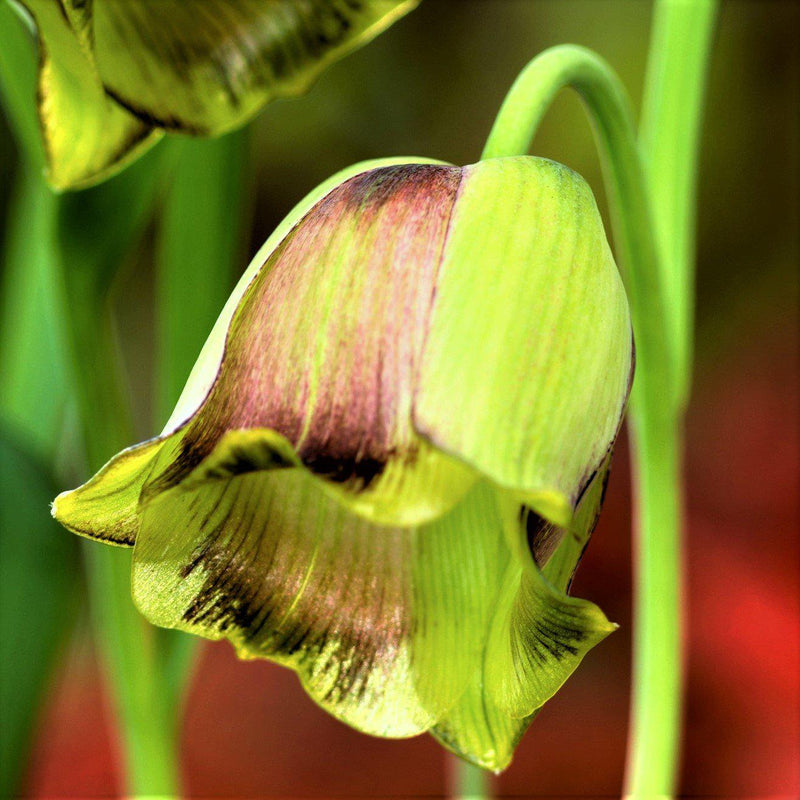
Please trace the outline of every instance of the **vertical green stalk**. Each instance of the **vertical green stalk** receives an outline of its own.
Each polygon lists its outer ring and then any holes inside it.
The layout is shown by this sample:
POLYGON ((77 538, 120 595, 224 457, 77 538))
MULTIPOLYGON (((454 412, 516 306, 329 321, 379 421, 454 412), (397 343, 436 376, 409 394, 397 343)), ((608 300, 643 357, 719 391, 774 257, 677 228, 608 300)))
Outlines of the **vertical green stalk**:
POLYGON ((452 785, 448 795, 454 800, 483 800, 491 796, 489 781, 489 773, 485 770, 453 755, 448 755, 452 785))
MULTIPOLYGON (((86 543, 85 550, 93 626, 109 680, 113 702, 119 723, 124 755, 127 790, 134 796, 177 796, 179 783, 174 722, 164 689, 154 630, 145 622, 133 605, 130 593, 130 550, 105 548, 94 543, 86 543)), ((61 247, 64 260, 64 281, 74 377, 87 457, 91 470, 97 469, 113 454, 133 441, 127 396, 121 379, 116 341, 107 292, 97 284, 97 270, 79 268, 79 263, 67 258, 70 247, 61 247)), ((82 204, 79 194, 69 199, 72 204, 82 204)))
POLYGON ((66 390, 66 371, 64 367, 63 322, 57 290, 59 264, 53 252, 56 233, 57 199, 42 180, 44 158, 34 104, 36 73, 36 57, 32 34, 21 17, 3 1, 0 6, 0 98, 18 148, 19 156, 5 232, 6 236, 3 249, 2 304, 0 311, 0 409, 5 423, 13 426, 24 440, 52 464, 63 420, 66 390))
MULTIPOLYGON (((175 158, 172 181, 164 204, 157 257, 157 342, 156 411, 159 424, 163 424, 169 416, 203 345, 230 292, 241 253, 246 225, 246 174, 248 135, 246 131, 239 131, 215 140, 177 140, 170 143, 175 158)), ((184 632, 159 632, 163 642, 164 675, 173 708, 177 716, 198 641, 184 632)))
MULTIPOLYGON (((149 219, 164 175, 163 151, 156 149, 113 179, 97 187, 56 197, 56 227, 52 250, 59 267, 60 295, 71 364, 71 376, 78 408, 87 466, 93 472, 118 451, 134 442, 127 391, 122 376, 110 304, 111 287, 123 259, 149 219)), ((177 795, 179 785, 176 729, 164 685, 155 633, 134 608, 130 592, 130 553, 86 542, 84 548, 92 622, 99 654, 103 662, 121 737, 126 789, 131 795, 177 795)))
POLYGON ((52 466, 56 457, 67 405, 67 378, 64 360, 65 355, 62 305, 57 293, 59 266, 54 254, 57 200, 45 184, 38 169, 23 159, 18 167, 6 225, 3 252, 2 306, 0 314, 0 409, 4 422, 10 426, 52 466))
POLYGON ((716 0, 660 0, 656 3, 639 141, 652 205, 665 299, 670 312, 667 320, 675 366, 671 407, 661 409, 645 405, 631 408, 636 482, 636 565, 631 720, 625 794, 638 799, 675 794, 680 754, 682 679, 681 605, 682 544, 681 540, 683 415, 690 390, 693 332, 696 190, 699 135, 712 34, 718 6, 716 0))
POLYGON ((664 288, 672 312, 670 316, 677 370, 678 403, 684 406, 689 393, 693 344, 694 278, 696 214, 696 193, 701 123, 711 46, 719 0, 657 0, 655 8, 640 126, 640 142, 654 215, 657 241, 664 270, 664 288))

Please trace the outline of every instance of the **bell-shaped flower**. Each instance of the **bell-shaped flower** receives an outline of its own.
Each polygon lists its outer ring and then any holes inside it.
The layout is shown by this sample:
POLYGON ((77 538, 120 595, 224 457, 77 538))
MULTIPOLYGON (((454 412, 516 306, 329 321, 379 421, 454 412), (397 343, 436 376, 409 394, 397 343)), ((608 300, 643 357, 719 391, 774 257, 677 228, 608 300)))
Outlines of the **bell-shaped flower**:
POLYGON ((415 6, 418 0, 109 0, 17 0, 31 13, 37 28, 40 50, 38 107, 51 185, 61 189, 81 188, 104 179, 153 144, 166 131, 196 135, 218 135, 245 124, 269 99, 302 93, 326 66, 375 36, 415 6))
POLYGON ((626 298, 591 191, 579 175, 551 161, 522 157, 495 159, 462 168, 417 159, 357 165, 318 188, 298 206, 258 253, 221 315, 162 436, 117 454, 89 483, 56 499, 54 515, 72 531, 105 542, 133 547, 133 599, 152 623, 231 642, 243 658, 268 658, 296 670, 308 693, 334 716, 369 734, 402 738, 428 730, 453 751, 487 768, 502 770, 532 716, 560 687, 590 648, 615 628, 594 604, 565 594, 600 510, 611 451, 625 409, 633 366, 631 327, 626 298))

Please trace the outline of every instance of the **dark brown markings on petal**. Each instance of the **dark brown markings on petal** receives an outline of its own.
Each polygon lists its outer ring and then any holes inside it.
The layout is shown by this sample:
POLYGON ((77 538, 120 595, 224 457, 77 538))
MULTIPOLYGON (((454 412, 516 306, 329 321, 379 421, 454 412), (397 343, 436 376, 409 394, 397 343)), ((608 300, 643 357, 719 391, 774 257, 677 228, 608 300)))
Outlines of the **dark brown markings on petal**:
MULTIPOLYGON (((577 508, 586 492, 593 482, 598 473, 603 467, 609 461, 621 429, 624 419, 634 378, 636 361, 636 350, 633 331, 631 328, 631 361, 625 394, 621 404, 615 433, 608 445, 606 451, 596 464, 585 471, 578 485, 579 487, 573 503, 573 508, 577 508)), ((604 478, 603 496, 605 496, 605 489, 608 479, 607 472, 604 478)))
POLYGON ((378 477, 382 474, 386 466, 386 461, 382 461, 372 458, 364 458, 357 460, 328 453, 317 453, 313 451, 304 458, 304 463, 314 474, 336 483, 345 483, 356 484, 360 490, 365 490, 378 477))
MULTIPOLYGON (((211 453, 220 437, 227 431, 268 427, 286 437, 310 471, 360 492, 375 482, 391 459, 413 460, 418 452, 409 409, 445 235, 461 175, 460 168, 429 165, 403 165, 372 170, 349 179, 322 199, 281 243, 249 287, 231 325, 218 377, 203 406, 187 427, 179 453, 157 484, 162 490, 179 482, 211 453)), ((241 464, 225 465, 231 475, 266 468, 257 460, 243 458, 241 464)))
POLYGON ((520 507, 519 515, 520 521, 525 527, 527 541, 530 552, 539 568, 545 565, 561 541, 564 533, 562 529, 540 516, 530 507, 524 505, 520 507))
POLYGON ((63 0, 57 0, 57 7, 62 16, 67 24, 72 28, 72 24, 65 8, 63 0))
POLYGON ((600 497, 587 530, 577 530, 571 526, 567 529, 557 526, 538 515, 530 508, 524 505, 519 508, 519 523, 524 526, 529 549, 538 567, 542 569, 561 543, 567 533, 580 547, 564 590, 568 592, 573 579, 591 537, 598 523, 609 483, 613 450, 609 449, 604 461, 592 474, 582 490, 578 505, 582 500, 588 489, 597 478, 602 480, 600 497), (602 470, 602 478, 598 477, 602 470))
POLYGON ((525 638, 531 650, 535 652, 540 661, 544 662, 548 660, 542 653, 543 649, 559 661, 569 656, 575 656, 579 651, 578 647, 564 640, 564 634, 567 633, 576 644, 587 638, 587 633, 579 628, 569 628, 560 623, 557 628, 551 627, 545 619, 537 618, 530 629, 526 630, 525 638))
POLYGON ((344 48, 381 16, 367 4, 335 2, 327 0, 207 0, 193 4, 182 0, 148 2, 106 1, 96 15, 95 25, 107 55, 104 74, 118 101, 145 120, 163 127, 185 131, 196 131, 207 126, 214 134, 247 121, 268 98, 296 92, 300 85, 315 75, 331 53, 344 48), (132 75, 154 87, 150 92, 138 93, 132 75), (163 91, 172 84, 179 86, 183 100, 163 91), (116 55, 123 45, 126 51, 124 58, 116 55), (212 89, 218 87, 225 102, 212 89))
POLYGON ((613 452, 613 448, 609 453, 602 478, 602 485, 600 498, 595 510, 592 521, 586 533, 581 536, 574 532, 572 534, 576 541, 584 540, 584 550, 589 539, 597 526, 605 499, 608 487, 611 471, 611 461, 613 452))
POLYGON ((611 458, 613 451, 610 451, 608 457, 605 467, 605 471, 602 478, 601 496, 597 505, 591 522, 586 532, 584 534, 574 530, 570 530, 570 535, 581 547, 565 589, 568 594, 573 580, 593 533, 597 526, 605 500, 611 472, 611 458))
POLYGON ((198 594, 183 615, 184 622, 214 629, 238 642, 244 641, 250 653, 283 658, 294 657, 309 668, 311 677, 325 674, 323 700, 334 702, 345 696, 363 699, 375 670, 388 670, 396 657, 401 642, 408 638, 409 622, 402 616, 404 583, 398 580, 398 569, 402 567, 407 540, 403 531, 383 529, 378 537, 362 520, 345 529, 330 513, 343 513, 333 501, 307 502, 310 497, 289 491, 284 495, 270 491, 272 477, 252 475, 231 479, 220 491, 217 502, 209 508, 207 492, 196 491, 188 524, 208 532, 180 573, 184 580, 200 569, 204 578, 198 594))
POLYGON ((216 440, 209 440, 205 441, 200 438, 184 438, 180 443, 176 454, 165 469, 157 476, 151 479, 145 486, 142 496, 143 501, 175 486, 190 474, 213 450, 216 440))
POLYGON ((149 127, 157 127, 194 136, 206 136, 210 133, 209 129, 196 125, 192 125, 186 122, 165 114, 161 114, 157 117, 151 114, 147 110, 140 107, 133 101, 124 97, 109 87, 104 85, 103 89, 106 96, 115 103, 123 108, 149 127))
POLYGON ((622 420, 624 413, 632 387, 635 374, 636 362, 636 349, 635 338, 633 328, 631 328, 631 360, 625 397, 623 404, 623 410, 620 419, 619 425, 621 426, 622 420))

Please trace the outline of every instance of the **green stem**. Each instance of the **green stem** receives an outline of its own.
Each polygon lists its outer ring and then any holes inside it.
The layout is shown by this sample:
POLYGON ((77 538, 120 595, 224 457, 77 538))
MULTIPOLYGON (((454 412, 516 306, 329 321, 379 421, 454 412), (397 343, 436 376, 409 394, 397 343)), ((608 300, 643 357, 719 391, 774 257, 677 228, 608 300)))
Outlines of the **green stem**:
POLYGON ((697 163, 703 105, 713 33, 719 0, 659 0, 656 4, 644 95, 640 132, 640 143, 648 181, 665 280, 664 287, 671 312, 670 319, 676 363, 678 400, 684 406, 690 389, 693 333, 697 163))
POLYGON ((489 783, 489 774, 483 769, 453 755, 448 755, 450 766, 452 787, 448 795, 454 800, 487 800, 491 795, 489 783))
MULTIPOLYGON (((130 551, 87 543, 85 549, 93 622, 106 668, 123 739, 129 793, 136 796, 177 795, 179 782, 176 764, 176 739, 170 704, 166 702, 158 664, 154 631, 144 621, 133 605, 130 593, 130 551)), ((91 295, 83 291, 79 280, 66 279, 75 380, 88 459, 92 468, 97 468, 114 453, 132 441, 131 428, 125 393, 121 391, 114 335, 110 312, 102 300, 93 304, 91 295)))
POLYGON ((4 422, 14 428, 22 439, 51 465, 55 464, 61 441, 69 392, 65 356, 62 303, 57 295, 59 267, 54 251, 57 199, 43 182, 40 171, 23 158, 18 168, 6 223, 0 315, 0 409, 4 422))
POLYGON ((635 546, 636 619, 635 626, 635 686, 648 688, 634 694, 635 718, 642 724, 634 730, 632 749, 650 777, 651 796, 672 794, 676 778, 681 696, 681 653, 680 464, 679 460, 681 421, 677 399, 675 338, 670 335, 673 324, 673 297, 664 289, 668 281, 653 222, 652 203, 628 100, 616 75, 601 58, 581 48, 566 45, 544 52, 523 71, 506 100, 488 140, 484 158, 525 154, 543 116, 556 94, 566 86, 575 89, 583 100, 594 127, 602 158, 617 252, 629 296, 637 349, 637 371, 631 399, 631 412, 634 482, 636 499, 635 546))
POLYGON ((37 56, 34 41, 34 34, 19 12, 4 0, 0 0, 0 82, 0 94, 3 100, 3 106, 20 149, 27 161, 40 172, 44 166, 44 153, 34 99, 36 90, 37 56))
POLYGON ((566 45, 552 48, 539 55, 523 70, 506 97, 484 148, 482 159, 526 154, 543 117, 558 92, 565 88, 573 88, 584 102, 596 133, 602 160, 617 251, 630 302, 637 347, 637 372, 633 393, 635 401, 658 407, 670 396, 672 355, 664 332, 667 327, 662 271, 653 230, 651 206, 629 101, 619 79, 607 63, 592 52, 578 46, 566 45))
POLYGON ((658 420, 644 408, 634 408, 634 468, 638 476, 636 496, 637 539, 631 718, 625 794, 635 798, 671 795, 676 789, 680 739, 682 680, 680 610, 682 598, 680 520, 683 505, 681 471, 683 414, 690 390, 692 357, 697 165, 699 134, 712 34, 718 5, 716 0, 660 0, 656 5, 643 108, 640 141, 653 206, 670 326, 666 333, 671 337, 674 356, 674 407, 672 417, 658 420), (659 536, 663 529, 675 530, 675 537, 659 536))

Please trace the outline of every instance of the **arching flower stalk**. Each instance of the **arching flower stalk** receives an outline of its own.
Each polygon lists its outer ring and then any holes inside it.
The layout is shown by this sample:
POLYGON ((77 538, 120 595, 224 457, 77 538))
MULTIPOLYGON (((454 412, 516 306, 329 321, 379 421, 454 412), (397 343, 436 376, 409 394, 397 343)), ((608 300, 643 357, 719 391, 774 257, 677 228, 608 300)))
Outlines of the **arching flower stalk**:
POLYGON ((154 144, 166 131, 194 135, 218 135, 245 124, 271 99, 303 93, 328 65, 368 41, 414 7, 417 0, 161 0, 18 0, 33 16, 39 37, 40 57, 38 108, 51 185, 60 189, 77 189, 105 179, 154 144))
POLYGON ((533 715, 560 687, 590 648, 615 628, 597 606, 565 593, 599 514, 613 445, 626 405, 633 369, 631 326, 626 298, 590 188, 574 172, 549 160, 523 157, 492 159, 462 168, 411 158, 357 165, 322 185, 296 208, 260 251, 222 312, 163 435, 118 454, 88 484, 57 497, 53 514, 73 532, 109 543, 133 547, 133 596, 142 613, 155 624, 232 642, 241 657, 270 659, 296 670, 309 694, 336 717, 367 733, 400 738, 428 731, 454 752, 483 767, 502 770, 533 715))

